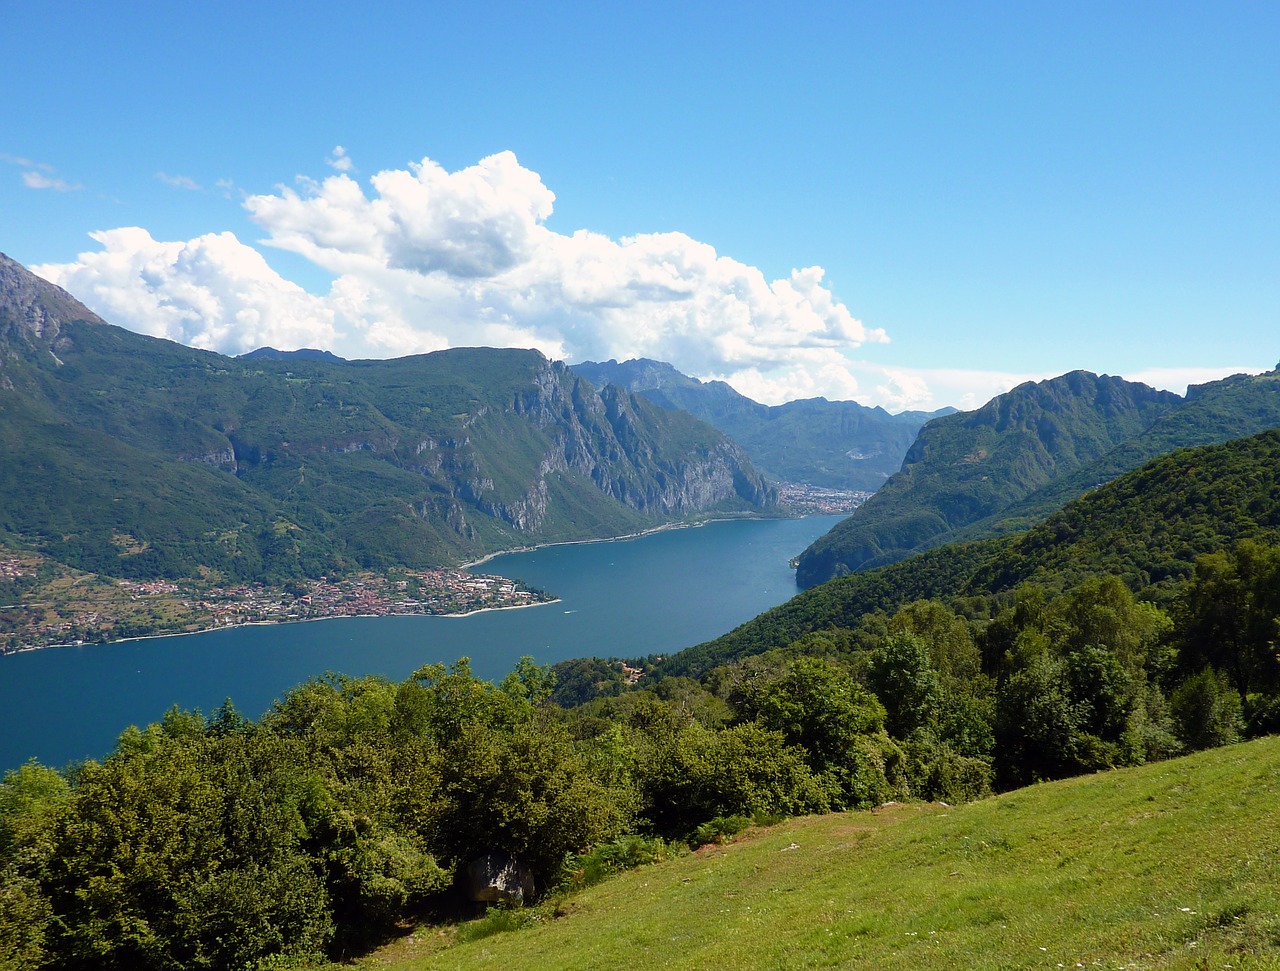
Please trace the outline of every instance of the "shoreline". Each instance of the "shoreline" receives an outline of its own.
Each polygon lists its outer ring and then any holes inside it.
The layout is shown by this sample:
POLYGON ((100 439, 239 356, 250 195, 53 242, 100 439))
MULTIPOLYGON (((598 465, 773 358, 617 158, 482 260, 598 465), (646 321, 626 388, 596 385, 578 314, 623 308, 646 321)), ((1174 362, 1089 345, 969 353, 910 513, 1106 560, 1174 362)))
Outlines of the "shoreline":
POLYGON ((554 547, 619 542, 629 541, 672 530, 701 527, 716 522, 743 520, 762 520, 776 518, 805 518, 803 517, 770 517, 751 514, 741 514, 710 518, 694 522, 678 522, 663 524, 636 532, 606 537, 551 542, 497 551, 487 554, 479 559, 459 565, 456 569, 466 571, 502 556, 533 552, 554 547))
POLYGON ((46 650, 77 648, 96 648, 141 641, 193 636, 257 626, 265 627, 312 623, 346 619, 372 619, 392 617, 412 617, 465 618, 488 612, 526 609, 561 603, 560 597, 550 600, 533 603, 486 607, 465 611, 438 613, 416 612, 401 612, 350 614, 337 613, 324 616, 274 620, 254 620, 189 630, 141 635, 91 642, 74 642, 22 647, 14 650, 0 651, 0 657, 12 656, 46 650))
MULTIPOLYGON (((342 614, 278 620, 258 620, 175 631, 101 640, 26 646, 11 650, 0 651, 0 658, 39 651, 55 649, 101 647, 144 640, 190 636, 253 626, 268 626, 326 621, 346 618, 409 617, 415 616, 464 618, 487 612, 522 609, 560 603, 562 599, 557 598, 537 603, 478 608, 474 610, 447 613, 393 612, 374 614, 342 614)), ((712 517, 692 522, 686 521, 667 523, 630 533, 606 537, 558 541, 496 551, 470 562, 445 568, 465 572, 501 556, 531 552, 554 547, 631 541, 671 530, 698 528, 716 522, 781 518, 806 518, 802 516, 774 517, 745 513, 712 517)))

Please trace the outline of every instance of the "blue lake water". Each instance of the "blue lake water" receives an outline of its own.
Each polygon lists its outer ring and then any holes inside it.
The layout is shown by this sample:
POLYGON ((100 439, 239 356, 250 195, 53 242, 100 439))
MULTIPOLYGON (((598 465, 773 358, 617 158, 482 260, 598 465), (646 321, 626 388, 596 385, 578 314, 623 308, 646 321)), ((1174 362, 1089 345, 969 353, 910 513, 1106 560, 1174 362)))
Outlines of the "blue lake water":
POLYGON ((523 654, 545 664, 583 655, 632 657, 673 652, 716 637, 797 593, 789 560, 843 517, 817 516, 791 520, 736 520, 662 532, 627 541, 566 545, 497 557, 476 570, 520 579, 562 598, 554 604, 461 617, 346 618, 306 623, 249 627, 80 648, 59 648, 0 657, 0 771, 35 757, 49 766, 107 754, 123 727, 155 721, 172 705, 211 711, 229 697, 243 713, 257 718, 290 688, 325 671, 403 679, 421 665, 469 656, 476 675, 499 680, 523 654))

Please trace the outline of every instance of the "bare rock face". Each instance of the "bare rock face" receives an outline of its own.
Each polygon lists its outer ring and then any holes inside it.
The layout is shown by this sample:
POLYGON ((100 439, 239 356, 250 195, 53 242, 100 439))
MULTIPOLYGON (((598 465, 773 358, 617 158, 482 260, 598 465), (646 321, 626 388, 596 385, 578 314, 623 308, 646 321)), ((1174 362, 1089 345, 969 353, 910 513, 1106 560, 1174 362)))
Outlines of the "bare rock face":
POLYGON ((100 318, 64 290, 32 273, 20 264, 0 252, 0 350, 13 350, 24 345, 29 349, 41 346, 52 352, 63 325, 74 321, 102 322, 100 318))
POLYGON ((532 871, 512 856, 502 851, 495 851, 473 860, 461 870, 459 880, 461 888, 468 899, 474 902, 513 904, 520 905, 534 894, 534 883, 532 871))
MULTIPOLYGON (((598 390, 560 362, 543 361, 526 390, 516 396, 510 410, 528 417, 553 437, 556 445, 543 456, 539 473, 566 471, 586 476, 603 492, 636 511, 656 517, 680 517, 703 512, 727 501, 767 509, 777 505, 776 493, 751 466, 749 459, 735 443, 707 428, 713 434, 693 433, 702 444, 672 448, 673 439, 688 440, 688 415, 672 416, 613 384, 598 390)), ((533 490, 510 508, 490 512, 518 526, 513 516, 537 525, 545 511, 538 508, 539 495, 533 490)))

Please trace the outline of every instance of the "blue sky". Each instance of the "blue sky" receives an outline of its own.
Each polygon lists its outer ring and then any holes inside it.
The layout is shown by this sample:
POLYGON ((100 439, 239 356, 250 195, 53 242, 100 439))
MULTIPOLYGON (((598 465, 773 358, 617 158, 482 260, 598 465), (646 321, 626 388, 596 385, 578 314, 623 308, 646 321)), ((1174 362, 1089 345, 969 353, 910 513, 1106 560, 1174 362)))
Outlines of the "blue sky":
POLYGON ((43 4, 12 11, 0 49, 6 120, 0 130, 0 250, 56 280, 114 323, 235 354, 258 344, 326 346, 347 357, 389 356, 469 343, 514 343, 568 358, 657 356, 698 377, 723 377, 760 401, 819 394, 900 408, 971 407, 1018 382, 1084 367, 1182 390, 1188 381, 1274 366, 1280 355, 1280 5, 1261 3, 646 5, 572 4, 43 4))

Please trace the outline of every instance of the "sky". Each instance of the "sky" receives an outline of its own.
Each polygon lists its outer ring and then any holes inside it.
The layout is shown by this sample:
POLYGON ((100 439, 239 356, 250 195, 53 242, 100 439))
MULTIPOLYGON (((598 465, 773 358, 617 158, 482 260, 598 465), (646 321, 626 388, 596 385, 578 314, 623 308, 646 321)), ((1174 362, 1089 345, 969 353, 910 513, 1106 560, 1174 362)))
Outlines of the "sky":
POLYGON ((234 355, 261 346, 326 348, 346 358, 392 357, 466 345, 531 346, 566 362, 654 357, 768 403, 818 395, 901 409, 973 408, 1014 385, 1080 368, 1174 389, 1241 371, 1268 371, 1280 358, 1280 8, 1267 2, 889 3, 397 3, 100 3, 14 0, 0 44, 0 250, 68 290, 113 324, 234 355))

